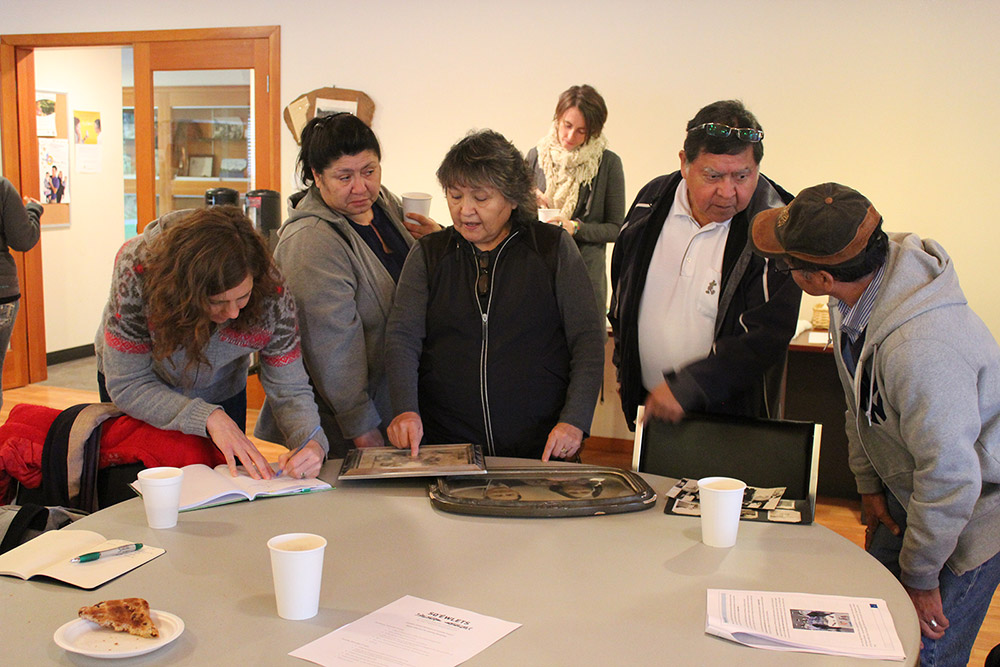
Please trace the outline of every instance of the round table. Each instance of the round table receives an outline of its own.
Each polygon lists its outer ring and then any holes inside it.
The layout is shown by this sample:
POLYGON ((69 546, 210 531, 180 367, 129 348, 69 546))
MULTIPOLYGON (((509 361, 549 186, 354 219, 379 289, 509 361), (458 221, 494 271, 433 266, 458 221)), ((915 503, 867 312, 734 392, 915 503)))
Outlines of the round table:
MULTIPOLYGON (((919 632, 915 612, 903 588, 879 563, 860 548, 817 523, 809 526, 742 522, 736 547, 718 550, 701 544, 699 519, 663 514, 663 494, 674 480, 644 474, 659 496, 654 509, 619 515, 548 519, 497 518, 451 514, 432 508, 422 479, 341 482, 329 492, 260 500, 183 513, 175 529, 149 530, 139 498, 97 512, 68 528, 91 529, 110 539, 125 539, 166 548, 164 555, 91 592, 48 581, 0 577, 0 636, 7 664, 109 664, 62 651, 51 638, 56 628, 75 617, 78 607, 106 599, 137 596, 185 620, 186 631, 171 645, 145 656, 117 661, 118 665, 306 664, 287 653, 406 594, 523 624, 466 665, 642 665, 682 661, 693 664, 842 665, 852 661, 846 658, 752 649, 705 634, 706 588, 788 591, 883 598, 887 601, 910 665, 918 662, 919 632), (306 621, 285 621, 276 615, 266 539, 284 532, 315 532, 328 538, 319 615, 306 621)), ((326 463, 320 477, 334 484, 340 460, 326 463)), ((488 459, 488 465, 516 461, 488 459)))

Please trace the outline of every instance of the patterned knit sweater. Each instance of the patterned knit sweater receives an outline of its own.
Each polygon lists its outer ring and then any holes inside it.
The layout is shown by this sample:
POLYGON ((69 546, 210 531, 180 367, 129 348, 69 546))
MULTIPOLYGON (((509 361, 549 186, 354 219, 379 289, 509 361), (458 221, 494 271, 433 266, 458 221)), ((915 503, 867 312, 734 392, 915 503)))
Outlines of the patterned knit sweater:
MULTIPOLYGON (((261 323, 241 331, 232 328, 230 321, 216 327, 204 351, 208 363, 187 369, 187 354, 182 350, 161 361, 154 361, 151 352, 155 332, 150 332, 141 276, 148 243, 159 234, 163 226, 180 217, 170 214, 148 225, 143 235, 125 242, 116 258, 110 293, 95 340, 99 369, 105 374, 108 391, 114 403, 125 413, 159 428, 206 436, 206 421, 219 403, 245 389, 251 352, 260 352, 261 380, 288 446, 296 447, 306 441, 320 423, 312 392, 302 364, 294 301, 282 286, 268 303, 261 323)), ((315 438, 327 451, 329 445, 321 431, 315 438)))

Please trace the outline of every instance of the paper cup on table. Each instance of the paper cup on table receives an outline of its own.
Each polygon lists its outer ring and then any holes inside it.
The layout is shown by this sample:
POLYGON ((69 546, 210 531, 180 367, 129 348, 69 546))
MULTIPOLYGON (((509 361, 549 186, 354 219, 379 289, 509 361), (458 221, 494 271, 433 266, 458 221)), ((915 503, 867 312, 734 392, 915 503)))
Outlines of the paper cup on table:
POLYGON ((408 192, 401 194, 404 218, 408 222, 415 223, 415 221, 406 217, 408 213, 416 213, 424 216, 428 216, 430 211, 430 206, 432 198, 430 194, 418 192, 408 192))
POLYGON ((290 533, 271 538, 267 543, 270 554, 278 616, 288 620, 302 620, 314 617, 317 613, 321 587, 324 553, 327 543, 326 539, 318 535, 306 533, 290 533))
POLYGON ((550 222, 554 218, 561 213, 561 209, 549 208, 538 208, 538 219, 542 222, 550 222))
POLYGON ((702 540, 706 545, 714 547, 732 547, 736 540, 746 484, 742 481, 726 477, 708 477, 698 480, 702 531, 702 540))
POLYGON ((143 470, 138 473, 138 479, 149 527, 156 529, 173 528, 177 523, 180 494, 184 472, 180 468, 172 467, 156 467, 143 470))

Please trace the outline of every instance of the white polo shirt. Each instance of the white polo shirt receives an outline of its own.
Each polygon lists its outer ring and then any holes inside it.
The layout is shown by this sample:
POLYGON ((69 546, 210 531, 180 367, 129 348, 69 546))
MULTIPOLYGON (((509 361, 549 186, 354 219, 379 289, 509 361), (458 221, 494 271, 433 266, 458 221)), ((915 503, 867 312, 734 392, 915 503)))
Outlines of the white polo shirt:
POLYGON ((707 357, 712 348, 721 281, 722 262, 731 220, 700 226, 691 213, 685 180, 677 187, 673 204, 655 246, 639 308, 638 337, 643 383, 648 392, 664 382, 664 374, 684 367, 690 363, 707 357))

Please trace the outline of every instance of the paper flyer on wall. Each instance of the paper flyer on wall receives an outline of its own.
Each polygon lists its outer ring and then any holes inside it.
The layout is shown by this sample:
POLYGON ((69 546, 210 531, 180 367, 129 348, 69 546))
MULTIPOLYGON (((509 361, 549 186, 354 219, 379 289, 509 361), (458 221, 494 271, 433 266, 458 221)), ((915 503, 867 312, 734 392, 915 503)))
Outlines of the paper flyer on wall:
POLYGON ((877 599, 795 593, 709 589, 707 595, 706 633, 753 647, 771 650, 804 652, 863 658, 903 661, 905 656, 885 600, 877 599))
POLYGON ((453 667, 468 660, 519 627, 519 624, 407 595, 288 654, 324 666, 359 665, 382 667, 453 667))

